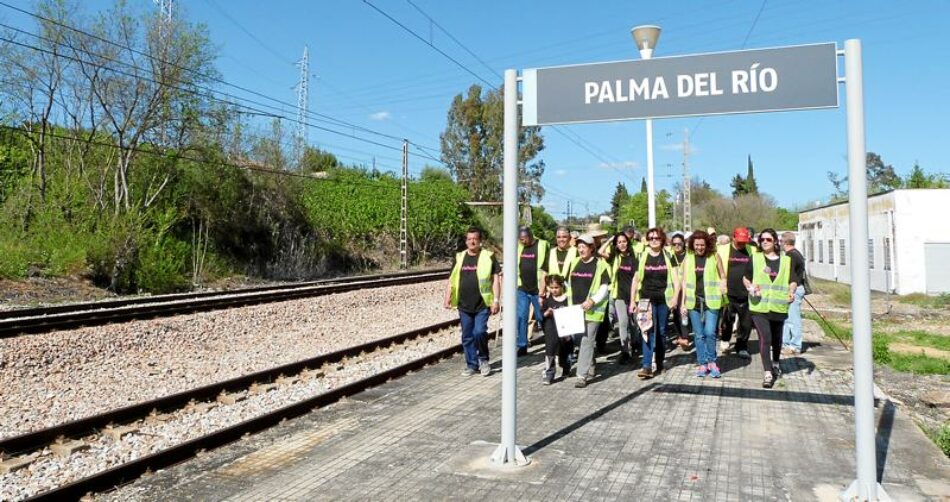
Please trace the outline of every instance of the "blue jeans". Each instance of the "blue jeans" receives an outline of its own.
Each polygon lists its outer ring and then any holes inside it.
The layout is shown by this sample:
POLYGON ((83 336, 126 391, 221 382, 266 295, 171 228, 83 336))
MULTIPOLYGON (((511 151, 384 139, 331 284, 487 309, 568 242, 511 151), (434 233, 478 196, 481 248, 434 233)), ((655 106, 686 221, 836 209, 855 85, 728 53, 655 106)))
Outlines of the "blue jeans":
POLYGON ((467 367, 477 371, 482 363, 487 363, 489 357, 487 337, 487 324, 490 312, 488 308, 484 308, 476 313, 470 313, 459 310, 461 329, 462 329, 461 340, 467 367))
POLYGON ((669 309, 666 303, 652 303, 653 325, 649 330, 647 340, 642 342, 643 354, 642 363, 642 367, 648 369, 652 367, 653 357, 655 351, 657 368, 662 369, 665 356, 665 335, 669 309))
POLYGON ((697 360, 698 364, 703 365, 710 363, 715 363, 717 359, 716 348, 717 339, 716 332, 719 316, 719 310, 705 310, 705 319, 699 309, 691 309, 688 313, 691 322, 694 329, 694 341, 697 360))
POLYGON ((802 348, 802 330, 801 307, 804 297, 804 287, 799 284, 794 293, 793 302, 789 304, 788 315, 783 327, 783 345, 792 347, 800 352, 802 348))
POLYGON ((530 294, 520 289, 517 292, 517 320, 518 324, 517 345, 520 349, 528 347, 528 334, 529 304, 534 306, 535 320, 540 322, 542 314, 539 296, 535 294, 530 294))

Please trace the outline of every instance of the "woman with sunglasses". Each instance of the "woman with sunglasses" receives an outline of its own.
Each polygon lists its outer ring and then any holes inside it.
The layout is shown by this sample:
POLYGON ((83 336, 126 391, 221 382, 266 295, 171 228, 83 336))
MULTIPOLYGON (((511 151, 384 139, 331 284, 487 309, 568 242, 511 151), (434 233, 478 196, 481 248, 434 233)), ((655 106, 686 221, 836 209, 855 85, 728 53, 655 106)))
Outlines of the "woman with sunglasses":
POLYGON ((652 325, 644 335, 642 344, 643 350, 642 368, 638 373, 639 378, 648 379, 661 373, 664 367, 666 322, 670 309, 675 307, 675 302, 679 295, 679 283, 677 269, 672 263, 671 256, 664 248, 666 237, 662 229, 654 227, 647 231, 647 248, 639 258, 637 271, 634 275, 631 287, 632 295, 630 309, 630 313, 635 313, 640 299, 649 300, 652 311, 652 325), (651 369, 655 352, 656 372, 651 369))
POLYGON ((697 362, 696 377, 710 376, 718 379, 722 374, 717 364, 716 347, 716 333, 723 296, 726 292, 725 271, 721 259, 714 246, 715 242, 711 236, 702 230, 694 231, 687 241, 689 250, 685 256, 681 270, 682 278, 683 303, 681 305, 681 315, 690 319, 693 325, 697 362))
POLYGON ((761 232, 759 239, 761 253, 754 253, 752 257, 752 281, 744 278, 744 282, 749 291, 749 307, 753 324, 758 334, 760 352, 764 373, 763 388, 772 388, 775 381, 781 374, 780 361, 784 323, 787 317, 789 304, 794 300, 794 293, 801 280, 792 268, 790 257, 779 253, 777 232, 773 229, 767 228, 761 232))
MULTIPOLYGON (((688 337, 690 329, 688 324, 690 319, 683 316, 680 308, 672 308, 673 320, 673 324, 678 331, 676 339, 674 343, 684 351, 689 350, 689 341, 688 337)), ((675 232, 670 239, 671 243, 671 261, 674 266, 681 270, 681 276, 683 266, 687 253, 686 241, 682 233, 675 232)))

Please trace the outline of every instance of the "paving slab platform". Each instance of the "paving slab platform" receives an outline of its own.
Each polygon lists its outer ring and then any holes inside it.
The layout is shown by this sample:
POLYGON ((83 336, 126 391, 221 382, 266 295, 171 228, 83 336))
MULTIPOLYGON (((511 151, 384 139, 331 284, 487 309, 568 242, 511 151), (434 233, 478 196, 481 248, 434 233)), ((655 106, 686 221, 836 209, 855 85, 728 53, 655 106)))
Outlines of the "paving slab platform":
MULTIPOLYGON (((854 478, 854 440, 849 353, 828 341, 782 363, 785 374, 771 390, 761 388, 762 371, 757 353, 750 362, 729 354, 719 359, 725 375, 719 380, 695 378, 692 353, 671 352, 669 371, 650 381, 637 380, 634 366, 618 366, 611 356, 597 359, 597 379, 584 389, 574 389, 571 379, 544 386, 539 382, 544 350, 538 346, 518 363, 518 442, 532 461, 528 467, 508 472, 490 468, 486 461, 500 435, 501 372, 498 360, 492 377, 461 376, 462 359, 457 357, 166 470, 104 496, 113 500, 235 500, 299 501, 322 500, 665 500, 686 501, 833 500, 854 478)), ((876 409, 879 477, 893 501, 950 500, 950 462, 888 397, 879 394, 876 409)))

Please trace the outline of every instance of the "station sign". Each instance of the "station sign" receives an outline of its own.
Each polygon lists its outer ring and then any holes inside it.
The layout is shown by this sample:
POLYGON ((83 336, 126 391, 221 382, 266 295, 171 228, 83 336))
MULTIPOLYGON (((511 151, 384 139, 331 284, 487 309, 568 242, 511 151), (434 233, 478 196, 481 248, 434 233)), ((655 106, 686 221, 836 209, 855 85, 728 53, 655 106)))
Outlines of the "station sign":
POLYGON ((603 63, 529 69, 522 72, 523 125, 529 126, 670 117, 762 112, 802 109, 831 108, 838 106, 836 45, 832 43, 818 44, 603 63))

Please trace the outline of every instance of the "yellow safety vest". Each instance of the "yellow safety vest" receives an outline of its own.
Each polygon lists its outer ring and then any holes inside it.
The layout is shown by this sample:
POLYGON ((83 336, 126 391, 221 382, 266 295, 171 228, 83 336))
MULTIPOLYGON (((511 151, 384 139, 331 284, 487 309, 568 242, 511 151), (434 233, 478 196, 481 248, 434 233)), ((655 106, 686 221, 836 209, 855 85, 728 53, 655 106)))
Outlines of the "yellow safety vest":
MULTIPOLYGON (((478 282, 479 291, 486 306, 490 306, 494 303, 492 268, 492 252, 482 249, 479 254, 476 271, 476 275, 478 282)), ((450 283, 452 284, 451 303, 452 307, 457 307, 460 284, 460 274, 463 261, 467 251, 462 251, 457 254, 456 261, 450 276, 450 283)))
MULTIPOLYGON (((728 279, 729 261, 730 254, 733 247, 731 243, 727 244, 717 245, 717 252, 723 264, 724 279, 728 279)), ((750 259, 759 252, 758 248, 748 243, 745 247, 750 259)), ((729 302, 728 296, 724 296, 722 299, 722 306, 727 305, 729 302)))
MULTIPOLYGON (((536 239, 537 249, 537 253, 536 260, 539 279, 541 274, 539 273, 545 270, 544 266, 545 262, 541 259, 542 255, 547 256, 550 246, 546 240, 540 239, 536 239)), ((521 256, 524 248, 523 244, 519 241, 517 250, 518 254, 517 265, 519 267, 516 271, 518 279, 517 286, 522 287, 522 279, 520 273, 521 256)))
MULTIPOLYGON (((720 280, 717 263, 717 254, 711 254, 707 259, 702 278, 706 303, 709 309, 716 310, 722 306, 722 295, 719 288, 720 280)), ((685 280, 684 303, 685 308, 693 310, 696 306, 696 285, 697 281, 695 265, 696 256, 693 252, 688 251, 683 263, 683 271, 685 280)))
MULTIPOLYGON (((596 262, 596 267, 590 288, 587 294, 588 299, 599 290, 601 283, 601 278, 606 271, 609 275, 609 270, 604 260, 598 257, 593 257, 596 262)), ((599 302, 595 303, 593 307, 585 313, 585 319, 589 321, 600 322, 604 320, 609 295, 607 295, 599 302)), ((570 275, 576 267, 581 261, 580 256, 572 261, 568 270, 567 285, 566 290, 569 302, 569 305, 573 305, 572 289, 570 275)))
MULTIPOLYGON (((678 279, 676 275, 677 268, 673 267, 669 253, 664 248, 661 252, 664 258, 668 270, 667 285, 664 294, 667 304, 670 304, 674 298, 674 282, 678 279)), ((646 260, 649 255, 649 250, 647 249, 640 255, 637 273, 639 277, 638 289, 642 289, 644 278, 644 273, 646 260)), ((639 291, 633 292, 635 298, 639 298, 639 291)))
POLYGON ((760 313, 775 313, 788 314, 788 296, 791 262, 790 257, 783 255, 779 258, 780 268, 774 282, 764 270, 766 266, 766 259, 763 253, 757 253, 752 257, 753 269, 753 285, 759 286, 761 293, 760 297, 749 296, 749 308, 751 312, 760 313))
POLYGON ((577 248, 571 245, 567 250, 563 266, 561 267, 558 266, 557 253, 558 249, 556 247, 549 250, 549 257, 548 274, 557 274, 566 279, 567 279, 567 273, 571 264, 577 256, 577 248))

